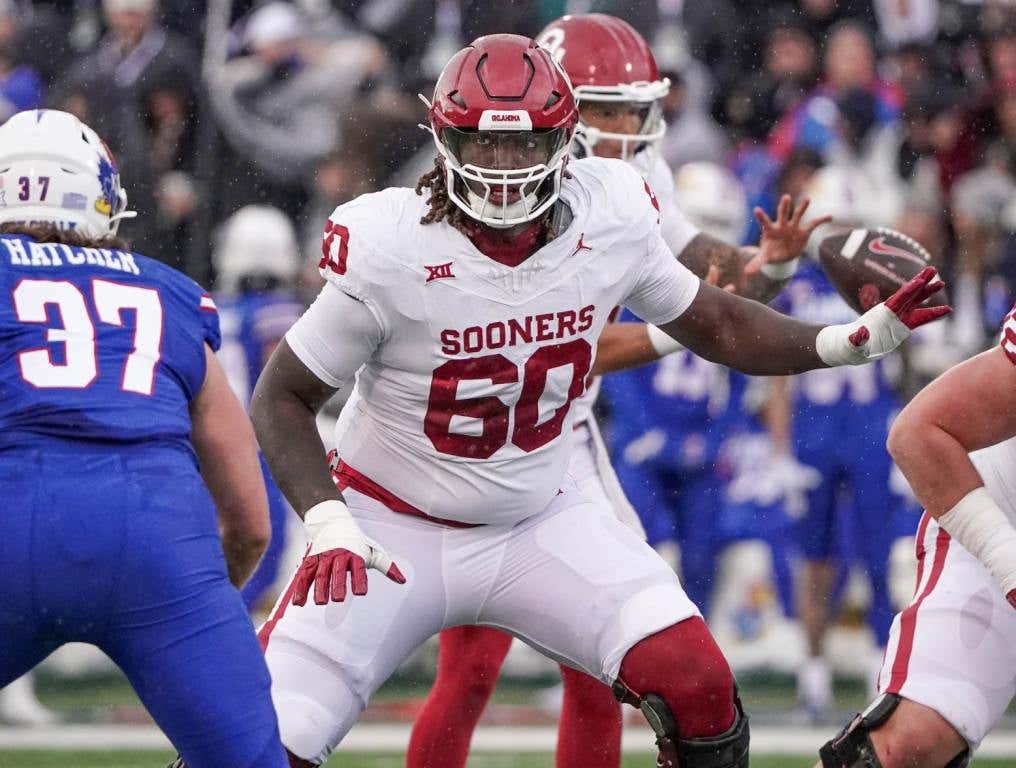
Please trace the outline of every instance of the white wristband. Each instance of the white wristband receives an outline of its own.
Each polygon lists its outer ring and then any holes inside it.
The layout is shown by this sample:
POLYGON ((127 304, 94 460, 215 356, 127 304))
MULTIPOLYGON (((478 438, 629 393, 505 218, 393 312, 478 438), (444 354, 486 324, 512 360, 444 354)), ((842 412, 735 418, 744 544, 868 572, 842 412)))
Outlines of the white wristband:
POLYGON ((867 361, 860 349, 849 343, 849 335, 855 331, 853 325, 842 324, 825 326, 817 334, 815 344, 816 352, 821 360, 830 367, 861 364, 867 361))
POLYGON ((982 486, 975 489, 962 498, 954 507, 937 519, 938 524, 989 570, 1006 595, 1016 587, 1016 530, 1004 512, 999 508, 986 489, 982 486))
POLYGON ((797 257, 789 261, 776 263, 766 263, 760 269, 761 273, 771 280, 778 281, 786 280, 792 277, 796 272, 800 258, 797 257))
POLYGON ((651 324, 646 324, 646 330, 649 341, 656 353, 661 357, 663 357, 683 349, 683 346, 669 335, 656 326, 651 324))
POLYGON ((308 537, 313 539, 316 534, 329 525, 335 522, 354 522, 347 505, 342 500, 326 500, 319 503, 307 510, 303 517, 304 524, 308 537))

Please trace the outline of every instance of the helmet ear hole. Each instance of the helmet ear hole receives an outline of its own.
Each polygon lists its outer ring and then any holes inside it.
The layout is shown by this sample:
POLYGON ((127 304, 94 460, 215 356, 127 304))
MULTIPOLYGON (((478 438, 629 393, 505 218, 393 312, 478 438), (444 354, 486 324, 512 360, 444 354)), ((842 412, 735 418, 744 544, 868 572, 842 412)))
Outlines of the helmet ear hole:
POLYGON ((549 109, 561 99, 561 94, 556 91, 552 91, 545 104, 543 108, 545 110, 549 109))

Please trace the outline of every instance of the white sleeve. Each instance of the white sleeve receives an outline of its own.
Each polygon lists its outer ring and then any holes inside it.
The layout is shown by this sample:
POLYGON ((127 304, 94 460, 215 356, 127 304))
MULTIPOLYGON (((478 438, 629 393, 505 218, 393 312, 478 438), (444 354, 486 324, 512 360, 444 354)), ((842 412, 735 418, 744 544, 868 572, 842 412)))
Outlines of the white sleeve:
POLYGON ((647 257, 629 293, 623 303, 645 322, 658 325, 672 321, 681 315, 691 304, 698 292, 700 281, 691 271, 677 261, 660 232, 656 230, 653 234, 647 257))
POLYGON ((285 335, 286 341, 301 362, 325 384, 337 388, 350 378, 369 360, 383 340, 383 330, 375 315, 366 304, 350 296, 331 283, 327 283, 313 303, 285 335))

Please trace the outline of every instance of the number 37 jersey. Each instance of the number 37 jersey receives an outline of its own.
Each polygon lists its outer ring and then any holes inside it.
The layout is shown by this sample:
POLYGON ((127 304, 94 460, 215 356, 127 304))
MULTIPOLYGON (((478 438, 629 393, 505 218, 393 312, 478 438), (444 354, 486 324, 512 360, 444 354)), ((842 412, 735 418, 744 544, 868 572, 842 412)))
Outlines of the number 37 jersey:
MULTIPOLYGON (((400 500, 433 517, 473 523, 511 522, 539 512, 558 492, 567 470, 573 424, 572 402, 585 391, 599 335, 614 307, 624 304, 650 323, 674 320, 689 306, 698 289, 698 279, 677 262, 661 237, 655 197, 639 174, 620 161, 593 158, 572 162, 560 196, 573 218, 561 233, 518 266, 506 266, 480 253, 470 240, 446 222, 422 225, 419 220, 428 210, 426 198, 409 189, 391 189, 361 197, 337 209, 326 226, 321 273, 331 285, 369 308, 377 336, 358 378, 356 394, 337 449, 345 464, 400 500)), ((314 308, 286 336, 296 355, 327 383, 337 384, 338 372, 323 370, 311 340, 344 333, 343 317, 316 316, 317 329, 307 328, 314 308)))
POLYGON ((206 343, 216 350, 219 343, 218 319, 214 304, 198 285, 168 266, 134 253, 111 249, 84 248, 36 241, 18 234, 0 236, 0 447, 60 440, 99 441, 107 445, 142 444, 147 449, 171 442, 188 450, 191 427, 188 404, 204 384, 206 343))

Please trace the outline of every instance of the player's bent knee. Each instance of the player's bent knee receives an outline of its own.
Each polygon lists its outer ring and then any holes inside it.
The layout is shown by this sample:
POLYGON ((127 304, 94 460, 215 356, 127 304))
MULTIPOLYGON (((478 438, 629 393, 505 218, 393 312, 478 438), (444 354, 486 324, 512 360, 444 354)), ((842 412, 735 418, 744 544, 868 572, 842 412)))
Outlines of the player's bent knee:
POLYGON ((948 768, 966 768, 970 759, 969 750, 965 748, 961 738, 946 721, 930 709, 922 708, 933 714, 934 718, 915 718, 913 705, 901 711, 904 717, 894 716, 903 701, 907 706, 912 704, 896 694, 883 694, 866 710, 858 715, 834 738, 821 747, 819 754, 823 768, 901 768, 912 765, 948 768))
POLYGON ((636 643, 623 658, 618 678, 613 686, 617 699, 640 708, 655 733, 659 750, 658 765, 667 768, 746 768, 748 762, 749 726, 739 699, 729 666, 701 618, 693 617, 673 625, 636 643))
POLYGON ((672 710, 661 696, 651 693, 640 696, 634 702, 632 692, 619 682, 614 687, 617 698, 623 702, 633 704, 640 709, 656 735, 656 742, 659 752, 657 764, 658 768, 749 768, 750 725, 735 690, 733 694, 735 712, 734 721, 724 732, 711 736, 681 738, 682 729, 672 710))

